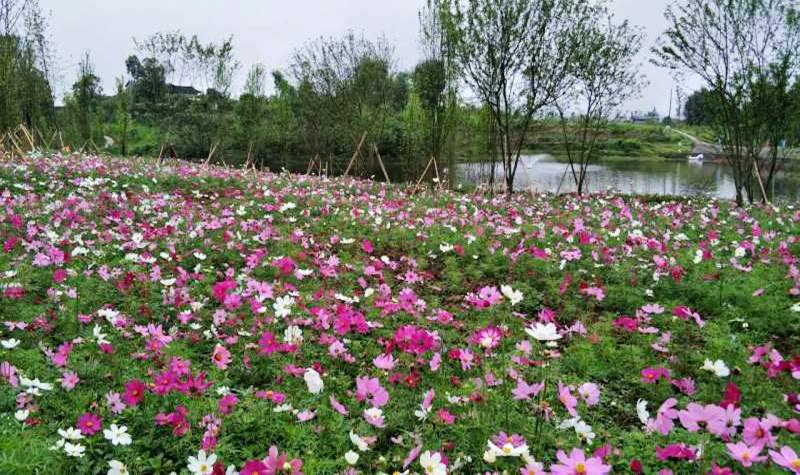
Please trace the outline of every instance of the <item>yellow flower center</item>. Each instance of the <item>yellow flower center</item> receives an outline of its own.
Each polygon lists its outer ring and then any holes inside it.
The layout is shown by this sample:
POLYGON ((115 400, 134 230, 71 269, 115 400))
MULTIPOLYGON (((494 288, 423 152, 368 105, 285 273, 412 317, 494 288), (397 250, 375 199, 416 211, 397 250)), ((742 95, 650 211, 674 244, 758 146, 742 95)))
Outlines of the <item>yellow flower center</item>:
POLYGON ((509 444, 505 444, 502 449, 503 453, 507 455, 511 453, 513 449, 513 447, 509 444))
POLYGON ((587 473, 587 469, 584 463, 578 463, 575 468, 575 472, 578 474, 583 474, 587 473))
POLYGON ((800 459, 796 459, 792 462, 791 467, 794 469, 800 469, 800 459))
POLYGON ((199 468, 199 472, 201 473, 205 473, 209 471, 209 468, 207 464, 200 464, 199 468))
POLYGON ((743 461, 749 461, 751 457, 750 453, 746 451, 742 453, 741 457, 743 461))

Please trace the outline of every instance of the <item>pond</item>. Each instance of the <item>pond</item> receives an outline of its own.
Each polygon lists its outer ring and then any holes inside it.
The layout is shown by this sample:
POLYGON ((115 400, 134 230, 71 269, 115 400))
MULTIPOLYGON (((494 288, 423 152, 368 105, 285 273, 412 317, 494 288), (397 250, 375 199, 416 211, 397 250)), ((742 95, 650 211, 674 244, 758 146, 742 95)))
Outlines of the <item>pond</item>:
MULTIPOLYGON (((631 159, 623 161, 603 161, 590 165, 587 171, 588 192, 599 192, 611 189, 624 193, 718 197, 725 199, 735 199, 735 188, 732 174, 726 165, 710 163, 691 163, 687 161, 660 161, 631 159)), ((570 171, 565 175, 567 164, 556 160, 550 155, 526 155, 521 158, 515 181, 515 189, 542 192, 556 192, 559 188, 562 193, 577 191, 570 171)), ((490 171, 489 163, 464 163, 458 165, 456 179, 460 182, 474 185, 487 182, 490 171)), ((800 198, 800 179, 780 174, 769 191, 775 198, 786 200, 796 200, 800 198)), ((502 179, 502 164, 497 164, 498 181, 502 179)))

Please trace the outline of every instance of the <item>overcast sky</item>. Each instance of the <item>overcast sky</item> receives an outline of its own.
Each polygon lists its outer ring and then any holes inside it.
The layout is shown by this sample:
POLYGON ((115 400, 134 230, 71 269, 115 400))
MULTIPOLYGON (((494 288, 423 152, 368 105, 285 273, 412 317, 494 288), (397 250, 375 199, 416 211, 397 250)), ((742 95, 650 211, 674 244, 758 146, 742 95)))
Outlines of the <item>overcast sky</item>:
MULTIPOLYGON (((187 35, 196 34, 202 42, 219 41, 233 34, 236 55, 243 66, 236 83, 241 84, 248 68, 255 63, 264 63, 268 69, 286 69, 294 49, 319 36, 337 36, 351 29, 373 39, 382 34, 395 46, 398 67, 406 69, 413 67, 419 56, 417 11, 425 0, 104 0, 39 0, 43 10, 51 13, 50 30, 59 63, 58 95, 75 80, 77 63, 84 52, 89 51, 98 75, 102 78, 104 90, 109 93, 113 92, 115 78, 125 74, 124 59, 134 51, 133 38, 142 38, 156 32, 179 29, 187 35)), ((616 16, 643 27, 646 34, 645 47, 641 56, 642 70, 650 83, 641 98, 630 102, 625 109, 646 111, 655 107, 662 115, 668 111, 670 90, 676 86, 669 73, 648 63, 649 49, 657 36, 665 27, 663 12, 670 0, 611 0, 611 7, 616 16)), ((690 82, 686 86, 690 89, 697 85, 690 82)))

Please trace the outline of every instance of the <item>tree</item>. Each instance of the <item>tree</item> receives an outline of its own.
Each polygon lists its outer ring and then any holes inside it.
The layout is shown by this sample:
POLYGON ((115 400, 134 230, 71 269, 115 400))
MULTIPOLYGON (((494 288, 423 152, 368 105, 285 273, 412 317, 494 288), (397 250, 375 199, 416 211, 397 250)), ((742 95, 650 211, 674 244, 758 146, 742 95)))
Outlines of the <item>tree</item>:
POLYGON ((713 104, 714 98, 709 90, 705 88, 702 88, 689 95, 684 106, 684 117, 688 125, 711 125, 714 121, 714 106, 713 104))
POLYGON ((131 86, 135 102, 143 102, 151 107, 156 106, 165 99, 167 92, 167 88, 165 67, 158 62, 155 58, 151 57, 145 58, 142 62, 136 55, 130 55, 126 61, 126 68, 132 79, 131 86))
POLYGON ((578 40, 576 33, 587 19, 590 10, 585 0, 447 0, 442 12, 455 56, 473 93, 487 105, 491 111, 505 179, 506 194, 511 194, 523 146, 534 116, 569 89, 567 80, 578 40))
POLYGON ((296 85, 303 129, 308 138, 309 155, 336 155, 340 152, 351 153, 359 142, 362 135, 366 133, 367 150, 371 157, 375 147, 379 148, 386 125, 387 117, 394 104, 405 102, 397 99, 399 90, 405 86, 396 79, 394 71, 393 49, 383 38, 372 42, 351 32, 341 38, 319 39, 296 51, 290 69, 296 85))
POLYGON ((88 52, 87 51, 79 64, 79 71, 77 81, 73 84, 72 89, 73 97, 77 107, 77 115, 76 120, 80 138, 84 141, 92 140, 92 116, 95 109, 96 102, 102 92, 99 77, 94 74, 94 67, 88 52))
MULTIPOLYGON (((427 163, 427 155, 438 160, 442 158, 445 145, 452 133, 456 123, 458 109, 457 94, 458 71, 453 49, 443 23, 443 9, 445 5, 443 0, 429 0, 419 13, 420 33, 424 59, 414 68, 413 81, 417 100, 409 105, 413 107, 420 106, 425 113, 424 118, 426 133, 424 150, 426 157, 422 163, 427 163)), ((455 154, 449 153, 447 170, 452 174, 455 168, 455 154)), ((414 116, 406 113, 406 120, 414 116)), ((447 182, 452 186, 454 179, 447 182)))
MULTIPOLYGON (((751 203, 755 197, 754 178, 758 183, 766 200, 761 174, 763 162, 764 128, 759 122, 757 111, 764 107, 755 102, 763 98, 757 90, 764 81, 780 80, 781 73, 773 75, 774 68, 794 71, 797 65, 797 51, 800 44, 800 27, 795 2, 791 0, 677 0, 665 13, 669 26, 654 51, 656 55, 655 63, 676 70, 687 71, 702 79, 709 90, 715 106, 714 127, 721 138, 727 160, 731 167, 736 189, 736 202, 742 206, 745 196, 751 203)), ((767 147, 778 147, 777 143, 767 147)))
POLYGON ((130 109, 130 91, 125 86, 124 78, 118 78, 116 82, 117 93, 116 96, 116 123, 118 135, 118 139, 120 146, 120 152, 122 156, 127 156, 128 152, 128 138, 132 125, 130 109))
POLYGON ((0 133, 23 123, 30 127, 46 128, 54 123, 53 95, 49 76, 50 52, 46 34, 46 21, 35 0, 0 0, 0 133))
POLYGON ((569 167, 579 195, 585 190, 586 176, 589 164, 597 158, 596 142, 619 106, 639 92, 644 81, 638 71, 639 65, 634 61, 641 48, 643 34, 625 22, 614 24, 612 17, 605 8, 598 6, 590 24, 581 32, 581 43, 572 72, 573 77, 574 93, 556 102, 561 122, 569 167), (565 114, 567 101, 577 101, 578 116, 570 120, 565 114))
POLYGON ((251 68, 247 75, 244 88, 244 93, 257 97, 264 97, 266 94, 266 86, 267 74, 265 66, 262 64, 254 64, 251 68))

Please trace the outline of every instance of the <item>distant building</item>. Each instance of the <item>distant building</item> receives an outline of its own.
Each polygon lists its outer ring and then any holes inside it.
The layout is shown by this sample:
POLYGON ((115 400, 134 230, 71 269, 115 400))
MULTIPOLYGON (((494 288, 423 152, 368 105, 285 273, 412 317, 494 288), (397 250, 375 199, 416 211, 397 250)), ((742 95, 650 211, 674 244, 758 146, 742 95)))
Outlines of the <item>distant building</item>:
POLYGON ((660 122, 661 118, 657 111, 654 108, 652 111, 645 113, 637 112, 631 113, 630 121, 634 123, 656 123, 660 122))
POLYGON ((197 96, 201 94, 201 91, 198 90, 191 86, 184 86, 171 84, 167 84, 167 92, 172 95, 185 96, 197 96))

